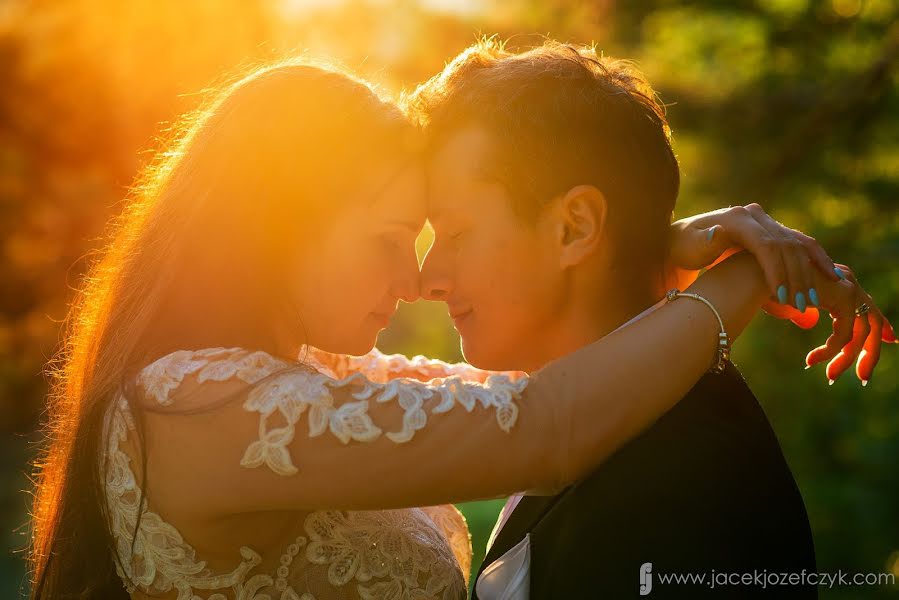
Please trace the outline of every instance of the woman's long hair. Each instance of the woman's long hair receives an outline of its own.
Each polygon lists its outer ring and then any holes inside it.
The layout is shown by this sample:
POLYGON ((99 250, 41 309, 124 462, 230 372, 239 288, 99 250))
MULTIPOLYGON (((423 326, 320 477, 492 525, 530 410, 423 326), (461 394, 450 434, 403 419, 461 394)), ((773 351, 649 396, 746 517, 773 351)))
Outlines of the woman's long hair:
MULTIPOLYGON (((301 343, 300 317, 292 309, 285 292, 291 259, 303 250, 303 236, 364 183, 370 170, 404 159, 415 133, 402 111, 368 84, 342 70, 304 60, 292 60, 261 68, 221 88, 205 107, 186 119, 169 145, 139 179, 121 215, 112 224, 109 239, 78 290, 66 320, 60 349, 47 368, 51 381, 45 449, 35 463, 36 492, 32 509, 33 535, 28 555, 32 599, 128 597, 116 572, 114 561, 130 561, 130 556, 120 556, 108 526, 105 481, 105 449, 101 447, 106 409, 120 392, 129 400, 135 371, 152 360, 176 349, 237 346, 269 350, 287 334, 301 343)), ((133 402, 143 473, 147 474, 141 413, 133 402)))

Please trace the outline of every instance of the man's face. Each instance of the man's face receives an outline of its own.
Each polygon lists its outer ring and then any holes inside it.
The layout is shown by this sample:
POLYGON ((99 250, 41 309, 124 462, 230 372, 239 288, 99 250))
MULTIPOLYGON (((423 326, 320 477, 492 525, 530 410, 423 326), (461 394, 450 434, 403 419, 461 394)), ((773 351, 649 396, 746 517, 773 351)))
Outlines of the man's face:
POLYGON ((485 175, 481 169, 488 159, 491 149, 491 136, 481 128, 469 127, 454 132, 437 151, 428 165, 429 188, 428 216, 435 232, 435 239, 423 262, 421 276, 422 295, 427 299, 445 301, 462 340, 462 349, 467 361, 481 368, 495 370, 533 369, 541 365, 531 365, 535 346, 554 324, 559 303, 563 300, 563 270, 559 268, 557 233, 551 221, 538 218, 536 223, 528 223, 515 212, 508 192, 503 185, 485 175))

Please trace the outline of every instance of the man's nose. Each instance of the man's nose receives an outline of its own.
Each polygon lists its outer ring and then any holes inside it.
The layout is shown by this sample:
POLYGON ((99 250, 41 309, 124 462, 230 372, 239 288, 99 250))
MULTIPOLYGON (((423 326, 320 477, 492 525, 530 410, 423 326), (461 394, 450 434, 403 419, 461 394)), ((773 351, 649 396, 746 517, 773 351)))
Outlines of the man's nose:
POLYGON ((451 271, 445 261, 442 261, 438 253, 433 252, 433 248, 425 257, 421 269, 420 281, 421 289, 420 294, 423 299, 435 301, 445 301, 449 296, 452 289, 452 278, 451 271))

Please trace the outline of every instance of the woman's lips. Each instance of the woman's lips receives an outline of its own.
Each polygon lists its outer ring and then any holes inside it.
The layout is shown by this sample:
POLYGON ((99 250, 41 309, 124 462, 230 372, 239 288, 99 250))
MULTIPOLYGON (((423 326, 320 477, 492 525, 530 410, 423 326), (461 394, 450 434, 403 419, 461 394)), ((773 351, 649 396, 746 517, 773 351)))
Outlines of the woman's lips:
POLYGON ((457 327, 467 319, 472 313, 472 309, 468 310, 450 314, 455 326, 457 327))
POLYGON ((385 328, 390 322, 392 318, 393 314, 389 314, 372 312, 371 314, 375 320, 385 328))

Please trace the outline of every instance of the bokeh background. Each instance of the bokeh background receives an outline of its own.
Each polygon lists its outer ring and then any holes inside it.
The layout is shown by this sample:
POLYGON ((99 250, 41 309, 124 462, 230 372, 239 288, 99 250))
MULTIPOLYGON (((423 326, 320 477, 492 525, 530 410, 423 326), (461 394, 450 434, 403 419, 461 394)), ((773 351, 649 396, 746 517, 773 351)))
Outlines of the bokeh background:
MULTIPOLYGON (((482 35, 496 34, 513 46, 539 42, 538 33, 567 41, 597 44, 606 54, 636 59, 666 102, 684 178, 677 216, 728 205, 758 202, 777 218, 818 238, 837 261, 850 264, 896 326, 899 320, 899 100, 897 3, 892 0, 754 0, 714 1, 422 0, 57 0, 53 2, 0 1, 0 393, 0 597, 16 598, 23 588, 29 493, 28 462, 36 447, 47 385, 41 370, 58 345, 60 321, 109 218, 117 213, 136 172, 150 159, 173 120, 199 103, 204 89, 240 67, 306 51, 334 57, 394 92, 410 87, 440 70, 444 62, 482 35)), ((899 347, 886 347, 878 369, 867 388, 848 375, 829 388, 820 368, 803 371, 804 353, 825 338, 827 326, 805 331, 761 315, 738 343, 734 358, 767 411, 803 493, 813 527, 820 571, 899 572, 899 347)), ((421 303, 404 307, 379 343, 384 350, 459 360, 458 340, 441 304, 421 303)), ((502 501, 463 504, 473 533, 476 565, 502 501)), ((822 598, 883 598, 896 595, 898 587, 822 589, 822 598)))

